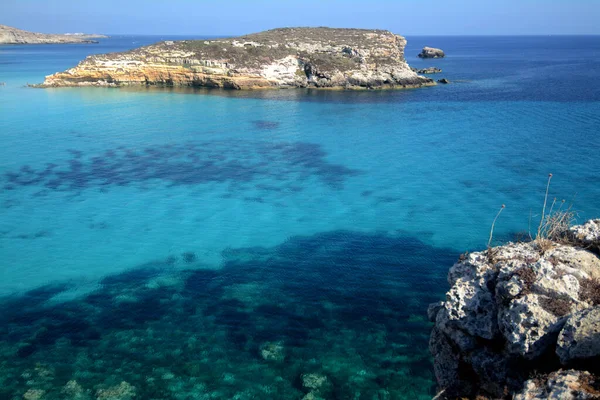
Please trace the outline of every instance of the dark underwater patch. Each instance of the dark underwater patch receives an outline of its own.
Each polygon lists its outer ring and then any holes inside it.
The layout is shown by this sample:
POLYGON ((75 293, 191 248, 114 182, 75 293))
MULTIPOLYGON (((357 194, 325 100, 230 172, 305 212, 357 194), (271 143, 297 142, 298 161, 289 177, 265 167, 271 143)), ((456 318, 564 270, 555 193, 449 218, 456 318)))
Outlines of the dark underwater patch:
MULTIPOLYGON (((194 382, 200 382, 218 398, 233 398, 240 390, 260 397, 260 387, 270 387, 270 398, 300 398, 297 383, 302 373, 323 372, 334 385, 334 395, 345 399, 357 391, 370 399, 382 390, 426 396, 433 393, 433 374, 427 349, 430 325, 425 318, 427 305, 441 297, 444 285, 444 271, 457 257, 454 251, 431 247, 413 237, 336 231, 305 237, 294 237, 278 246, 231 249, 224 250, 222 270, 185 270, 174 277, 182 283, 165 287, 148 286, 149 280, 169 266, 165 263, 151 263, 105 278, 98 290, 81 298, 47 307, 47 300, 64 290, 65 286, 48 286, 26 293, 20 300, 0 301, 0 352, 5 355, 5 370, 12 376, 20 376, 32 365, 41 365, 55 374, 42 384, 49 393, 59 395, 66 382, 75 376, 82 387, 91 389, 103 382, 127 382, 136 387, 139 395, 160 393, 160 398, 172 400, 183 393, 194 394, 194 382), (284 370, 277 362, 264 359, 260 349, 268 343, 280 343, 285 361, 284 370), (364 370, 369 371, 370 379, 350 382, 364 370), (223 378, 229 374, 236 378, 224 384, 223 378), (178 386, 170 386, 171 379, 177 379, 178 386), (275 376, 282 379, 275 385, 275 376)), ((24 391, 19 380, 15 380, 3 391, 21 396, 24 391)), ((181 262, 196 261, 195 253, 183 253, 181 262)))
POLYGON ((298 142, 285 142, 275 143, 247 141, 216 142, 194 142, 160 145, 139 149, 132 149, 121 146, 98 154, 87 154, 78 150, 67 150, 71 158, 61 163, 50 163, 38 170, 26 164, 16 170, 4 172, 2 185, 5 190, 14 190, 19 187, 40 186, 48 190, 71 191, 78 192, 85 189, 137 185, 158 180, 174 186, 183 185, 199 185, 212 182, 230 183, 236 185, 253 182, 264 185, 264 180, 271 178, 274 183, 264 186, 264 191, 292 190, 299 181, 313 176, 333 189, 340 189, 349 177, 356 175, 360 172, 342 165, 329 163, 326 159, 327 153, 317 144, 298 142))
POLYGON ((279 128, 280 124, 279 122, 266 120, 253 120, 255 121, 251 121, 253 126, 257 129, 264 130, 273 130, 279 128))

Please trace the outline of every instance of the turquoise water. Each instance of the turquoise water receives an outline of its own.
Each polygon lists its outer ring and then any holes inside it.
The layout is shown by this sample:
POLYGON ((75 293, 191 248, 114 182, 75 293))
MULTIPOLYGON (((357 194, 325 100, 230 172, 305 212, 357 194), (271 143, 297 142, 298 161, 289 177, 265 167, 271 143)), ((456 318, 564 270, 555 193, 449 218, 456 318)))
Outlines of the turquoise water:
POLYGON ((43 81, 43 76, 72 66, 91 52, 119 51, 161 39, 156 37, 115 37, 94 46, 0 46, 0 122, 0 296, 0 398, 19 398, 29 390, 43 390, 47 399, 101 397, 125 380, 140 399, 235 398, 301 398, 311 390, 302 384, 303 374, 327 376, 327 384, 312 393, 325 398, 430 398, 435 391, 427 344, 430 327, 425 315, 427 304, 444 296, 446 272, 460 253, 485 247, 491 222, 502 203, 507 205, 496 225, 495 238, 499 243, 527 231, 541 209, 548 172, 554 173, 549 196, 572 203, 582 219, 600 216, 600 168, 598 127, 600 123, 600 37, 410 37, 406 53, 411 66, 440 66, 452 85, 397 92, 334 92, 296 91, 240 92, 90 88, 34 90, 23 85, 43 81), (449 56, 442 60, 418 60, 416 55, 424 44, 443 48, 449 56), (278 356, 264 357, 267 348, 278 356))

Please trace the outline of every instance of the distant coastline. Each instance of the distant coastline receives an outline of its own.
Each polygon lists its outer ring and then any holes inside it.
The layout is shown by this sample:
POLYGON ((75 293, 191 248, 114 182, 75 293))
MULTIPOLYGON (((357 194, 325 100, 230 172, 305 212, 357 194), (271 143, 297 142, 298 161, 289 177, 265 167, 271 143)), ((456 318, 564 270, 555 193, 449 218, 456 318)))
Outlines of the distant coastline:
POLYGON ((107 38, 108 36, 97 34, 71 33, 63 34, 46 34, 26 31, 4 25, 0 25, 0 45, 11 44, 15 45, 22 44, 61 44, 84 43, 98 43, 97 41, 91 39, 107 38))

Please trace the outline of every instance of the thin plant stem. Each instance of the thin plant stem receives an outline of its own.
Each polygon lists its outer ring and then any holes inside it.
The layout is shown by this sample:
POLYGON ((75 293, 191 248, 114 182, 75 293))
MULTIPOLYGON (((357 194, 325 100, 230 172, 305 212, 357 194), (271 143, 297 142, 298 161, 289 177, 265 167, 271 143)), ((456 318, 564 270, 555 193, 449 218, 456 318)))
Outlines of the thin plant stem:
POLYGON ((505 207, 505 205, 503 204, 493 221, 490 232, 490 234, 487 246, 489 249, 492 241, 495 224, 498 218, 505 207))
POLYGON ((540 223, 538 227, 537 238, 537 239, 541 239, 542 227, 544 223, 545 216, 545 212, 546 208, 548 195, 550 182, 552 177, 552 173, 549 173, 544 202, 542 212, 540 223))

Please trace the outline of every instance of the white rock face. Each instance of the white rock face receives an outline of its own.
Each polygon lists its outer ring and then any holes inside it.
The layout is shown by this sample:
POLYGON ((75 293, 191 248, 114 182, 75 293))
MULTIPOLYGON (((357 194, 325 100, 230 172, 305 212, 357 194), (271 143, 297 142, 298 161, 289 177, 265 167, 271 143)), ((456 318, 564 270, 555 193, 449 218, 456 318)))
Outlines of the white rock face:
POLYGON ((535 294, 529 294, 521 298, 513 299, 508 307, 502 308, 498 316, 500 323, 502 333, 507 343, 507 349, 509 353, 522 356, 528 359, 532 359, 543 354, 554 341, 553 334, 557 334, 564 323, 564 318, 559 318, 543 308, 540 303, 540 296, 535 294))
POLYGON ((600 218, 595 220, 591 220, 587 222, 583 225, 572 227, 570 230, 570 232, 576 240, 580 241, 583 246, 594 246, 597 248, 600 242, 600 218))
MULTIPOLYGON (((463 257, 449 270, 448 281, 451 286, 444 302, 432 304, 428 311, 429 319, 436 323, 430 340, 430 350, 434 357, 434 368, 440 389, 445 389, 446 398, 473 397, 480 394, 494 398, 504 398, 507 390, 513 394, 523 389, 524 377, 540 369, 558 370, 561 366, 580 369, 590 365, 600 365, 600 305, 595 293, 600 290, 600 259, 597 253, 591 251, 597 248, 600 226, 597 220, 573 229, 573 244, 555 244, 544 252, 533 242, 507 245, 463 257)), ((584 397, 566 397, 561 387, 568 387, 570 374, 558 374, 548 381, 550 386, 536 387, 520 394, 521 398, 588 398, 584 397)))

